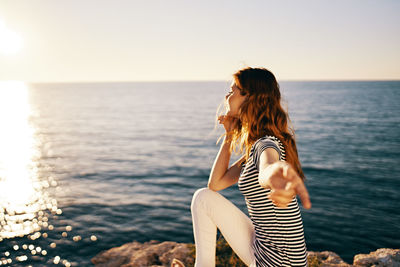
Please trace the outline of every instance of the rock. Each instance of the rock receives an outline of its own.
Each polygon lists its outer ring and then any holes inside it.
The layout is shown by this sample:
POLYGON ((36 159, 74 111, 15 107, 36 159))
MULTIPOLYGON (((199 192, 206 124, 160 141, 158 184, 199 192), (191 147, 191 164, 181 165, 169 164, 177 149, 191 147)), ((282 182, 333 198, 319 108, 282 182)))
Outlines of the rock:
POLYGON ((180 243, 169 241, 161 242, 154 240, 143 243, 143 244, 135 241, 130 243, 125 244, 119 247, 115 247, 100 253, 91 259, 91 262, 97 267, 148 267, 169 266, 173 258, 177 258, 186 264, 191 262, 193 264, 193 259, 188 256, 190 250, 189 245, 191 244, 180 243))
MULTIPOLYGON (((193 253, 190 253, 195 244, 187 243, 180 243, 169 241, 161 242, 154 240, 148 242, 140 243, 135 241, 130 243, 101 252, 90 260, 97 267, 161 267, 165 266, 169 267, 173 258, 181 260, 184 264, 193 266, 194 260, 193 253)), ((309 266, 336 267, 400 267, 400 249, 382 248, 368 254, 359 254, 354 256, 354 260, 352 265, 345 262, 336 253, 329 251, 316 252, 312 251, 308 251, 309 266)))
POLYGON ((333 252, 329 251, 316 252, 312 251, 308 251, 308 259, 309 261, 318 262, 318 266, 335 267, 347 267, 351 266, 351 265, 343 261, 340 257, 340 256, 333 252))
POLYGON ((400 267, 400 249, 382 248, 368 254, 358 254, 354 256, 353 264, 352 265, 345 262, 335 253, 330 251, 326 251, 318 252, 308 251, 309 263, 312 261, 315 265, 309 264, 314 266, 331 267, 400 267))
POLYGON ((400 267, 400 249, 381 248, 377 250, 368 254, 359 254, 355 255, 353 263, 354 266, 364 266, 381 267, 385 266, 392 267, 400 267))

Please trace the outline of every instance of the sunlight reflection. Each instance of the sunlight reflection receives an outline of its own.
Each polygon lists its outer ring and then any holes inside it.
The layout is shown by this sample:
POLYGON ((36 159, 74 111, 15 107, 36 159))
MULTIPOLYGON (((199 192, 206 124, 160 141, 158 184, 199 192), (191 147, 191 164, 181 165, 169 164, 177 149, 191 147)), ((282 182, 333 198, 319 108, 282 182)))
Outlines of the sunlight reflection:
POLYGON ((38 176, 37 159, 39 155, 37 141, 34 137, 35 129, 30 125, 29 120, 31 112, 28 93, 28 88, 23 82, 11 81, 9 82, 0 82, 0 121, 1 125, 0 138, 0 232, 0 241, 5 238, 21 237, 34 232, 37 232, 29 237, 33 239, 40 237, 41 226, 47 226, 47 219, 42 211, 48 209, 57 213, 56 201, 53 199, 49 199, 47 192, 43 192, 43 188, 49 187, 48 181, 41 181, 38 176))

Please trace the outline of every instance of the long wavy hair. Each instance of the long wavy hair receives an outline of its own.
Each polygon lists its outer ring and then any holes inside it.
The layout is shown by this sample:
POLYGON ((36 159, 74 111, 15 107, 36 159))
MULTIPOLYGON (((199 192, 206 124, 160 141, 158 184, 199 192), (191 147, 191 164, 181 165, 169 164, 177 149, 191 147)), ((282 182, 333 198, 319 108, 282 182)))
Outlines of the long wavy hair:
MULTIPOLYGON (((229 149, 237 154, 237 146, 241 155, 245 150, 245 159, 248 159, 252 145, 260 138, 267 135, 271 135, 276 137, 283 143, 286 154, 286 161, 292 165, 304 182, 306 178, 303 172, 299 159, 296 145, 294 129, 290 126, 290 120, 287 111, 284 110, 281 104, 281 98, 280 87, 275 77, 272 72, 265 68, 256 68, 246 67, 233 74, 233 78, 242 95, 248 95, 239 109, 238 119, 235 126, 229 134, 231 143, 229 149)), ((227 133, 223 133, 217 141, 218 142, 227 133)), ((219 115, 217 108, 217 117, 219 115)))

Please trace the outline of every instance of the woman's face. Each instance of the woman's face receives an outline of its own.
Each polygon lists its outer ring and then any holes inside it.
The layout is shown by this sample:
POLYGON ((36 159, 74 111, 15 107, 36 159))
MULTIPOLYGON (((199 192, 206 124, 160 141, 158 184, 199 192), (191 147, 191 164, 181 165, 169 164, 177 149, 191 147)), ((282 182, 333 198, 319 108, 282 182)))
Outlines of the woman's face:
POLYGON ((230 92, 225 96, 225 99, 226 115, 237 117, 238 116, 239 108, 246 98, 246 95, 241 95, 240 89, 236 86, 235 81, 232 81, 230 88, 230 92))

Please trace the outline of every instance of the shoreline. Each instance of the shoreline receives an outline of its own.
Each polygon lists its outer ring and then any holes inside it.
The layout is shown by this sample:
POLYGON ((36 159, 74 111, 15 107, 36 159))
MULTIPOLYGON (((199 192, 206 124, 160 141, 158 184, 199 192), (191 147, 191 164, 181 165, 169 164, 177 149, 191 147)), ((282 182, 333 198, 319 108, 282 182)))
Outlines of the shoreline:
MULTIPOLYGON (((170 266, 172 259, 176 258, 182 261, 186 267, 190 267, 194 265, 195 245, 191 243, 179 243, 172 241, 162 241, 153 240, 142 243, 135 241, 100 252, 90 260, 97 267, 114 267, 119 266, 132 267, 147 266, 155 267, 170 266)), ((377 266, 400 267, 400 249, 385 248, 381 248, 366 254, 356 254, 351 264, 344 261, 334 252, 330 251, 323 251, 319 252, 313 251, 307 251, 309 267, 327 266, 338 267, 358 267, 377 266)), ((231 249, 224 239, 221 238, 217 240, 216 255, 216 266, 246 266, 236 255, 231 249)))

